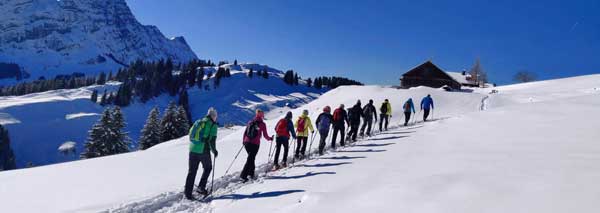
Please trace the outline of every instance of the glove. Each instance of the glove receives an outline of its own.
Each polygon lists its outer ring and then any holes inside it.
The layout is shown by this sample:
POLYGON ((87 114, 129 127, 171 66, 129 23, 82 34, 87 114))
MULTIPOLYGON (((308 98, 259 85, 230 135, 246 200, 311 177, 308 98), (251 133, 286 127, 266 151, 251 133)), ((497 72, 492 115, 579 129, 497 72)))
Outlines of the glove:
POLYGON ((213 151, 214 157, 217 158, 218 156, 218 151, 214 150, 216 151, 213 151))

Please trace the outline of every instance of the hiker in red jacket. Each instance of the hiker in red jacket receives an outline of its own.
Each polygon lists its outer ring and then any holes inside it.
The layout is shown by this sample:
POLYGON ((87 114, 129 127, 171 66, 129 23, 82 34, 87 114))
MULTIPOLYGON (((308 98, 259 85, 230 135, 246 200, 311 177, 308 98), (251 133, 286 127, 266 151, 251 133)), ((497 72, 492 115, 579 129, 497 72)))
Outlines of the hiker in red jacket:
POLYGON ((273 141, 273 137, 269 136, 267 130, 266 125, 263 120, 264 118, 264 113, 261 109, 257 109, 255 118, 248 122, 245 132, 243 141, 244 147, 248 155, 247 160, 243 169, 241 173, 240 177, 244 182, 248 181, 248 177, 255 179, 255 159, 259 149, 261 133, 265 139, 269 141, 273 141))
POLYGON ((350 124, 348 116, 344 104, 341 104, 338 108, 334 110, 333 117, 333 129, 332 142, 331 146, 334 150, 336 147, 336 141, 338 133, 339 133, 341 138, 340 143, 341 146, 345 146, 345 125, 350 126, 350 124))
POLYGON ((282 161, 282 166, 285 167, 287 166, 287 162, 289 147, 289 142, 290 136, 296 139, 296 134, 294 130, 294 125, 292 121, 292 112, 287 112, 286 117, 279 120, 275 128, 276 134, 276 148, 274 161, 274 165, 275 169, 279 169, 280 165, 278 164, 279 160, 279 156, 282 145, 284 149, 282 161))

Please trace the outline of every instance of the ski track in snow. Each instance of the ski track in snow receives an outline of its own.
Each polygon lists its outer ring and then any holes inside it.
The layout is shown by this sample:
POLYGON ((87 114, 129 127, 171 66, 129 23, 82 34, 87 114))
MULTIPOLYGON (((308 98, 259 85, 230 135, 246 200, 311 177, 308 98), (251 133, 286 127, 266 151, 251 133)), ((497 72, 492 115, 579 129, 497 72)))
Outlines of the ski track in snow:
MULTIPOLYGON (((212 201, 230 197, 235 197, 231 194, 249 184, 263 184, 265 179, 276 176, 277 177, 283 177, 288 171, 297 167, 310 166, 307 163, 315 162, 321 159, 341 159, 350 160, 363 157, 349 157, 345 155, 341 157, 336 156, 337 153, 349 153, 367 151, 376 153, 380 151, 377 147, 390 145, 394 143, 387 143, 386 141, 398 139, 395 137, 386 136, 389 134, 394 134, 395 130, 411 130, 399 133, 415 134, 419 128, 424 126, 423 121, 417 121, 410 125, 405 127, 400 124, 390 124, 388 131, 380 132, 374 128, 372 137, 362 137, 358 136, 356 143, 350 143, 344 147, 340 147, 333 151, 328 145, 325 154, 319 157, 316 149, 310 153, 311 158, 297 161, 288 167, 279 170, 266 173, 272 169, 271 164, 265 164, 257 165, 256 172, 257 176, 257 180, 251 180, 247 183, 241 183, 239 179, 240 171, 225 176, 215 180, 213 195, 202 201, 189 201, 184 198, 182 190, 166 192, 151 198, 130 203, 124 204, 118 207, 104 211, 103 212, 119 213, 142 212, 163 212, 167 213, 176 212, 213 212, 212 201), (362 144, 365 142, 369 142, 369 144, 362 144)), ((450 118, 448 117, 427 120, 427 123, 433 123, 450 118)), ((332 164, 333 165, 351 164, 349 162, 332 164)), ((317 164, 311 166, 326 166, 330 164, 317 164)), ((318 140, 312 142, 318 146, 318 140)), ((207 185, 210 191, 210 182, 207 185)), ((240 199, 245 198, 233 198, 233 200, 240 199)), ((196 181, 198 181, 200 174, 199 174, 196 181)), ((237 159, 242 161, 245 159, 237 159)), ((203 172, 199 169, 199 173, 203 172)), ((303 202, 299 199, 299 203, 303 202)), ((197 194, 196 197, 201 197, 197 194)), ((310 199, 306 196, 305 199, 310 199)), ((335 175, 335 173, 330 174, 335 175)))

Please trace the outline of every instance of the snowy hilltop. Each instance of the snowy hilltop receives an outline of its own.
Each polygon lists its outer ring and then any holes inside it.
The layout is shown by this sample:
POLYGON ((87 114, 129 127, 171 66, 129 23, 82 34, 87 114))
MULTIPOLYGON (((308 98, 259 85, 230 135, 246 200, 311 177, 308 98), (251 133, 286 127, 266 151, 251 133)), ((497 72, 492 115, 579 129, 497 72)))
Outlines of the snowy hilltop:
MULTIPOLYGON (((124 0, 2 0, 0 6, 0 65, 16 64, 35 79, 42 76, 49 78, 59 74, 69 74, 75 72, 80 72, 93 75, 103 71, 115 70, 128 65, 138 59, 153 61, 170 58, 176 62, 186 62, 197 57, 182 37, 167 38, 154 26, 146 26, 139 23, 134 16, 124 0)), ((5 78, 4 82, 12 82, 5 78)))
MULTIPOLYGON (((17 96, 0 97, 0 124, 4 125, 10 131, 12 147, 16 156, 18 168, 23 168, 30 162, 36 165, 44 165, 79 159, 79 155, 88 136, 88 131, 99 118, 105 108, 113 105, 103 106, 99 103, 90 101, 91 94, 95 91, 111 93, 117 91, 122 82, 111 81, 103 85, 95 85, 74 89, 63 89, 17 96), (74 154, 64 155, 59 151, 59 147, 68 141, 76 142, 74 154)), ((205 76, 201 87, 195 86, 185 86, 189 98, 189 111, 193 119, 201 118, 210 106, 220 109, 220 126, 235 124, 240 125, 252 116, 253 110, 259 108, 273 111, 275 117, 278 113, 274 109, 296 108, 313 100, 328 90, 309 87, 303 82, 298 85, 290 85, 283 82, 284 72, 261 64, 225 64, 221 66, 204 67, 205 73, 215 73, 219 68, 227 68, 232 76, 221 78, 220 86, 216 87, 215 82, 216 75, 205 76), (248 77, 249 69, 266 71, 268 78, 262 76, 248 77)), ((137 149, 137 142, 140 136, 140 131, 149 113, 156 106, 162 112, 170 102, 180 100, 180 95, 171 95, 163 93, 144 102, 140 101, 136 96, 130 105, 121 107, 127 123, 126 130, 133 141, 133 150, 137 149)))

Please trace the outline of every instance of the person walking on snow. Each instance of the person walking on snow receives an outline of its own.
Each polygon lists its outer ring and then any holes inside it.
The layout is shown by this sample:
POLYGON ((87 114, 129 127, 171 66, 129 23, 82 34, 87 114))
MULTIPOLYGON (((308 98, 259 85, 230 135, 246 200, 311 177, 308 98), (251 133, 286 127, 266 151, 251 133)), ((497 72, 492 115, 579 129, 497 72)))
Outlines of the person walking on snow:
POLYGON ((347 111, 343 108, 345 108, 344 104, 341 104, 338 108, 334 110, 333 117, 333 131, 331 147, 334 149, 336 148, 336 141, 338 133, 340 134, 340 139, 341 137, 340 144, 341 146, 345 146, 345 127, 346 123, 349 127, 350 123, 348 118, 347 111))
POLYGON ((434 109, 433 99, 432 99, 430 94, 427 95, 427 96, 423 98, 420 105, 421 109, 422 110, 424 111, 423 120, 424 121, 426 121, 431 109, 434 109))
POLYGON ((381 111, 379 125, 379 130, 381 133, 383 125, 385 119, 385 129, 387 132, 388 128, 389 119, 392 115, 392 109, 388 99, 385 99, 380 108, 380 113, 381 111))
POLYGON ((409 98, 404 104, 403 106, 405 118, 405 121, 404 126, 407 126, 411 116, 411 110, 413 114, 414 113, 415 113, 414 105, 412 99, 413 98, 409 98))
POLYGON ((319 152, 320 155, 323 155, 324 149, 326 145, 326 139, 328 136, 333 119, 333 117, 331 114, 331 110, 330 106, 326 106, 323 110, 323 111, 318 117, 316 121, 316 125, 320 135, 319 152))
POLYGON ((358 129, 360 125, 360 120, 363 115, 363 111, 362 109, 360 100, 358 100, 356 104, 350 109, 348 111, 348 115, 350 122, 350 131, 349 131, 347 136, 348 140, 353 140, 351 141, 356 142, 357 132, 358 134, 358 129))
POLYGON ((274 162, 275 169, 279 169, 280 165, 278 164, 280 151, 282 146, 284 148, 282 160, 282 166, 285 167, 287 166, 287 161, 289 146, 289 142, 290 136, 296 139, 296 134, 294 130, 294 126, 292 120, 292 112, 287 112, 286 116, 278 122, 275 128, 276 134, 276 148, 274 162))
POLYGON ((314 129, 312 125, 312 122, 308 115, 310 111, 306 110, 303 110, 303 112, 301 116, 296 120, 295 124, 297 136, 297 144, 298 142, 295 152, 295 156, 297 159, 304 158, 309 135, 309 129, 312 135, 314 133, 314 129))
POLYGON ((373 104, 373 100, 371 99, 368 104, 364 106, 362 110, 364 119, 363 120, 363 124, 361 128, 360 135, 364 137, 365 129, 367 126, 367 130, 366 132, 367 136, 371 137, 371 131, 373 120, 374 118, 376 123, 377 121, 377 114, 376 109, 373 104))
POLYGON ((241 173, 240 177, 244 182, 248 181, 248 177, 255 179, 255 159, 259 149, 261 134, 265 139, 269 141, 273 141, 273 137, 269 136, 266 126, 264 122, 264 113, 261 109, 257 109, 255 118, 248 122, 245 132, 243 141, 244 147, 248 155, 245 165, 241 173))
POLYGON ((188 172, 185 185, 184 194, 187 199, 191 200, 195 199, 192 194, 195 180, 200 163, 202 164, 203 170, 199 185, 199 192, 204 195, 208 194, 206 187, 207 181, 212 169, 212 165, 210 153, 212 151, 215 158, 218 156, 218 152, 216 148, 216 139, 218 126, 216 122, 217 118, 217 111, 211 107, 204 118, 195 122, 189 131, 190 148, 188 163, 188 172))

